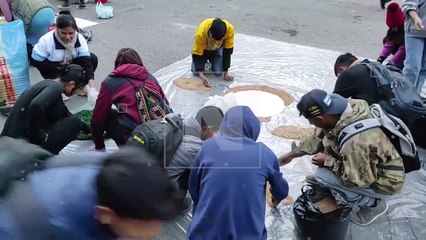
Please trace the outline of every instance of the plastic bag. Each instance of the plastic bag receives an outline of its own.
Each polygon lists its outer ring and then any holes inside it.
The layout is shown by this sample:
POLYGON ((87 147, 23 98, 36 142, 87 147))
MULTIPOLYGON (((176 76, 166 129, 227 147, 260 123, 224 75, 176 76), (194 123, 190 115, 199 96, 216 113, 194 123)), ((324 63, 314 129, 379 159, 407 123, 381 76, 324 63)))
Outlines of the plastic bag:
POLYGON ((299 238, 304 239, 320 239, 322 240, 345 239, 346 233, 350 222, 350 218, 352 210, 351 206, 339 192, 318 187, 313 187, 308 185, 302 186, 302 194, 295 202, 293 208, 296 224, 300 234, 299 238), (315 203, 326 197, 333 198, 336 202, 337 209, 327 213, 322 213, 315 203))
POLYGON ((89 88, 88 86, 87 90, 87 94, 88 102, 90 106, 90 107, 94 108, 96 104, 97 98, 99 94, 99 92, 94 88, 89 88))
POLYGON ((101 2, 97 2, 96 9, 97 17, 101 19, 105 19, 112 18, 114 16, 113 13, 113 7, 111 6, 104 6, 101 2))
POLYGON ((14 104, 16 100, 30 85, 27 50, 26 47, 26 39, 23 22, 20 19, 12 22, 0 24, 0 110, 10 109, 14 104))

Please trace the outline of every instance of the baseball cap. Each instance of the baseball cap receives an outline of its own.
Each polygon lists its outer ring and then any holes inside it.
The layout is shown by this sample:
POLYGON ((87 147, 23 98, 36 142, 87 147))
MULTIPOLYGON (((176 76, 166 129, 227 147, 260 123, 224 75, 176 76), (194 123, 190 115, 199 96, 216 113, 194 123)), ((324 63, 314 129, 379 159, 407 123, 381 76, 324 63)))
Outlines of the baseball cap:
POLYGON ((314 89, 303 96, 300 101, 297 105, 297 109, 299 110, 300 114, 307 118, 311 118, 322 114, 333 115, 337 115, 341 114, 346 110, 348 102, 345 98, 337 94, 329 94, 322 90, 318 89, 314 89))

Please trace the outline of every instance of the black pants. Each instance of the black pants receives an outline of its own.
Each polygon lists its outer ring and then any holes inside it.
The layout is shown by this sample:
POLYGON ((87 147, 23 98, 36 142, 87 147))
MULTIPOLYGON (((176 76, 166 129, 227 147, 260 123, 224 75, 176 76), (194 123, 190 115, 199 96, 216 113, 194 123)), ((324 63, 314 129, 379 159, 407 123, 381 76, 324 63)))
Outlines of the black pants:
MULTIPOLYGON (((39 64, 35 63, 32 59, 31 64, 37 68, 44 79, 55 79, 59 77, 60 69, 57 68, 61 65, 57 62, 48 62, 47 64, 46 60, 42 63, 44 64, 39 64)), ((95 71, 98 65, 98 59, 96 55, 92 53, 90 53, 90 60, 93 66, 93 71, 95 71)), ((84 69, 84 61, 81 61, 82 57, 77 58, 73 59, 72 64, 76 64, 82 66, 84 69)))
POLYGON ((112 109, 110 113, 108 116, 105 128, 106 134, 109 137, 113 139, 116 144, 120 147, 125 145, 127 140, 124 136, 124 133, 118 120, 118 115, 117 111, 113 110, 112 109))
POLYGON ((60 120, 56 122, 47 130, 48 138, 46 142, 40 144, 40 146, 54 154, 58 155, 60 151, 72 141, 75 140, 82 128, 82 123, 77 117, 73 116, 69 116, 60 120))

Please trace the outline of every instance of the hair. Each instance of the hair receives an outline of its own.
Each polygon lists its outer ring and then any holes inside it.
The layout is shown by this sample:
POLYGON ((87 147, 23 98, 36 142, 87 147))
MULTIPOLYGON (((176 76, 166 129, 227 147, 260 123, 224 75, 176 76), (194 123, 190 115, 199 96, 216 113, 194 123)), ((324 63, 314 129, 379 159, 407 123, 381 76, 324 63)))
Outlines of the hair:
POLYGON ((390 27, 388 30, 386 36, 383 40, 383 44, 384 43, 387 41, 391 42, 393 45, 397 45, 398 46, 402 44, 404 44, 405 36, 405 34, 404 27, 399 27, 398 26, 397 31, 392 31, 392 30, 390 27))
POLYGON ((224 117, 223 111, 219 108, 214 106, 206 106, 199 110, 195 117, 196 120, 200 125, 203 130, 209 126, 212 126, 214 131, 218 131, 220 127, 222 121, 224 117))
POLYGON ((109 208, 122 218, 128 218, 149 220, 152 219, 165 220, 177 215, 178 198, 177 191, 171 183, 165 170, 159 164, 155 157, 143 149, 125 148, 117 152, 112 154, 105 159, 96 180, 96 186, 98 205, 109 208))
POLYGON ((219 18, 215 18, 217 19, 214 19, 209 31, 211 34, 213 39, 217 40, 221 40, 225 35, 227 30, 226 23, 222 20, 219 18))
POLYGON ((345 53, 345 54, 340 55, 336 60, 334 67, 334 72, 336 77, 337 76, 337 72, 340 67, 343 66, 349 66, 358 59, 358 58, 353 55, 354 54, 349 53, 345 53))
POLYGON ((57 28, 61 29, 64 28, 71 27, 75 30, 77 30, 78 29, 77 24, 75 18, 71 15, 70 11, 64 10, 65 11, 60 11, 59 15, 56 20, 56 24, 57 28))
POLYGON ((143 66, 143 63, 141 58, 137 52, 134 49, 130 48, 121 48, 117 54, 115 62, 115 68, 116 68, 124 64, 136 64, 142 66, 143 66))
POLYGON ((83 87, 88 84, 88 80, 85 78, 85 74, 84 69, 79 65, 75 64, 71 64, 69 65, 65 65, 61 70, 60 68, 59 77, 61 81, 66 82, 75 81, 76 88, 77 87, 83 87))

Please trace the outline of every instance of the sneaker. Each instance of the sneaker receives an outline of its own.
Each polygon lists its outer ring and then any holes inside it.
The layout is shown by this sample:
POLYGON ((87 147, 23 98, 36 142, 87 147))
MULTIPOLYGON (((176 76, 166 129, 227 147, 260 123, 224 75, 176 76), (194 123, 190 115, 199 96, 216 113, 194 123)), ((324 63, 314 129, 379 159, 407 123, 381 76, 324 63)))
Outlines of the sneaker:
POLYGON ((72 6, 67 2, 62 3, 64 4, 58 5, 59 10, 60 9, 68 9, 72 6))
POLYGON ((386 213, 388 206, 385 200, 383 199, 377 199, 376 202, 376 206, 374 207, 363 207, 359 209, 360 210, 356 212, 352 215, 351 220, 354 224, 356 224, 360 226, 366 226, 370 224, 382 215, 386 213))
POLYGON ((179 215, 183 214, 189 211, 192 207, 192 203, 193 203, 191 199, 187 197, 185 197, 179 205, 180 205, 179 208, 179 215))
POLYGON ((314 187, 321 187, 321 186, 316 180, 314 176, 315 175, 307 175, 305 181, 306 179, 306 182, 310 185, 314 187))

